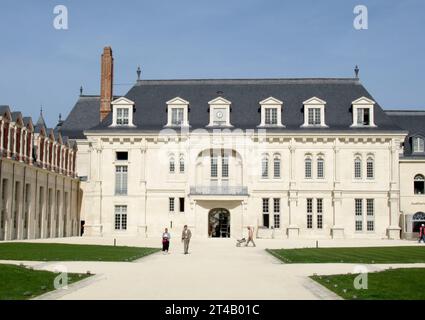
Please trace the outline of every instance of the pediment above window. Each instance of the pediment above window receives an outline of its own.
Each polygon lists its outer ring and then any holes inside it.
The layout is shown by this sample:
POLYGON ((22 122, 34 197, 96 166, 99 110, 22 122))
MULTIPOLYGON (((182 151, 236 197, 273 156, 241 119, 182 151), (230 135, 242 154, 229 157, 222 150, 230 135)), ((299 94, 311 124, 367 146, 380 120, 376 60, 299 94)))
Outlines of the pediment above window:
POLYGON ((218 97, 208 102, 209 105, 231 105, 231 102, 228 100, 222 97, 218 97))
POLYGON ((366 97, 361 97, 357 99, 352 102, 352 105, 374 105, 376 102, 366 97))
POLYGON ((326 101, 323 100, 317 97, 313 97, 303 102, 303 105, 326 105, 326 101))
POLYGON ((119 105, 117 104, 123 105, 125 104, 130 105, 134 105, 135 103, 131 100, 125 97, 121 97, 119 98, 118 98, 111 102, 112 105, 119 105))
POLYGON ((166 102, 167 105, 189 105, 189 102, 185 100, 184 99, 179 97, 176 97, 166 102))
POLYGON ((267 98, 259 102, 260 105, 280 105, 280 107, 283 103, 283 102, 273 97, 268 97, 270 98, 267 98))

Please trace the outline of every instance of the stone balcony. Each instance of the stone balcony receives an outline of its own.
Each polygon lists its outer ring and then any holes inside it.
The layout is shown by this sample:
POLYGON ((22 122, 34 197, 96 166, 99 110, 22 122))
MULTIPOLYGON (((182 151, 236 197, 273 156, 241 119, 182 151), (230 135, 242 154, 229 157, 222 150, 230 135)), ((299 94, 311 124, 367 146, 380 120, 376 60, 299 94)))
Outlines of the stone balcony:
POLYGON ((248 188, 243 186, 214 186, 210 185, 208 186, 194 186, 190 187, 190 195, 193 196, 248 196, 248 188))

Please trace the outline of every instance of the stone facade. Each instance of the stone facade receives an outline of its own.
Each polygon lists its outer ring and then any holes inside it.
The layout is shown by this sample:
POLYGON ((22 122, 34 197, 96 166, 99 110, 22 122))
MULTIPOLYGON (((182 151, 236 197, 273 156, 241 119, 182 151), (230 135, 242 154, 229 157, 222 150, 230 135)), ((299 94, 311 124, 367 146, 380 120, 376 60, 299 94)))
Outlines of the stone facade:
POLYGON ((2 106, 0 112, 0 192, 1 196, 0 207, 1 211, 0 234, 0 240, 12 240, 75 236, 79 235, 80 229, 80 210, 81 194, 78 180, 75 175, 76 145, 67 141, 59 134, 45 128, 40 122, 34 127, 30 118, 23 118, 19 112, 11 112, 8 106, 2 106))

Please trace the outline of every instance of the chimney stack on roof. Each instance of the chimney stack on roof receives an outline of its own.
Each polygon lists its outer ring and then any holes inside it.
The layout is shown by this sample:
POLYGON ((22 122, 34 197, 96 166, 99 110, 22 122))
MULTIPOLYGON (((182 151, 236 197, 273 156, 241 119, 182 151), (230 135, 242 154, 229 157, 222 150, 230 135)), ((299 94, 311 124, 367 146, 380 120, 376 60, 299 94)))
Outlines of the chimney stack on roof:
POLYGON ((111 104, 113 96, 113 64, 112 47, 105 47, 101 59, 101 81, 100 104, 100 122, 102 122, 108 115, 111 111, 111 104))

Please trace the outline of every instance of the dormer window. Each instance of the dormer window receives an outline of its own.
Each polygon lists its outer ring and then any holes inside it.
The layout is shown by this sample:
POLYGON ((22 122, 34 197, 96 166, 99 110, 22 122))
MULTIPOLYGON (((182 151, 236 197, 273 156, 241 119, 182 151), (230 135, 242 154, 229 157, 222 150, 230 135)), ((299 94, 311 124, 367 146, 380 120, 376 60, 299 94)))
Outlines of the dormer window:
POLYGON ((128 125, 129 123, 129 109, 127 108, 117 108, 117 117, 116 121, 117 125, 128 125))
POLYGON ((308 117, 308 125, 314 126, 322 124, 321 123, 321 109, 317 107, 309 107, 308 109, 307 107, 308 117))
POLYGON ((304 123, 301 127, 326 127, 325 120, 325 108, 326 102, 316 97, 313 97, 303 102, 304 108, 304 123))
POLYGON ((278 124, 277 119, 277 108, 265 108, 265 124, 268 125, 276 125, 278 124))
POLYGON ((374 121, 374 108, 375 102, 365 97, 362 97, 352 102, 353 110, 353 126, 357 126, 364 127, 364 126, 373 127, 375 126, 374 121))
POLYGON ((278 126, 283 127, 281 119, 282 119, 282 106, 283 102, 273 97, 266 98, 268 99, 260 101, 261 111, 261 121, 260 126, 271 127, 278 126))
POLYGON ((111 102, 113 111, 113 115, 112 124, 111 126, 128 126, 132 127, 134 126, 133 122, 133 118, 134 102, 124 97, 121 97, 111 102))
POLYGON ((226 99, 222 97, 219 97, 209 102, 210 110, 209 108, 210 114, 210 121, 208 125, 209 126, 231 126, 230 119, 230 108, 231 102, 226 99))
POLYGON ((412 142, 413 148, 413 152, 416 153, 423 153, 425 152, 424 143, 424 139, 420 137, 413 137, 412 142))
POLYGON ((167 108, 168 118, 166 127, 167 126, 177 126, 179 127, 184 126, 188 126, 188 116, 189 102, 181 98, 177 97, 167 102, 167 108))
POLYGON ((184 120, 184 109, 182 108, 172 108, 171 111, 172 111, 171 120, 171 124, 175 126, 180 126, 183 124, 184 120))

